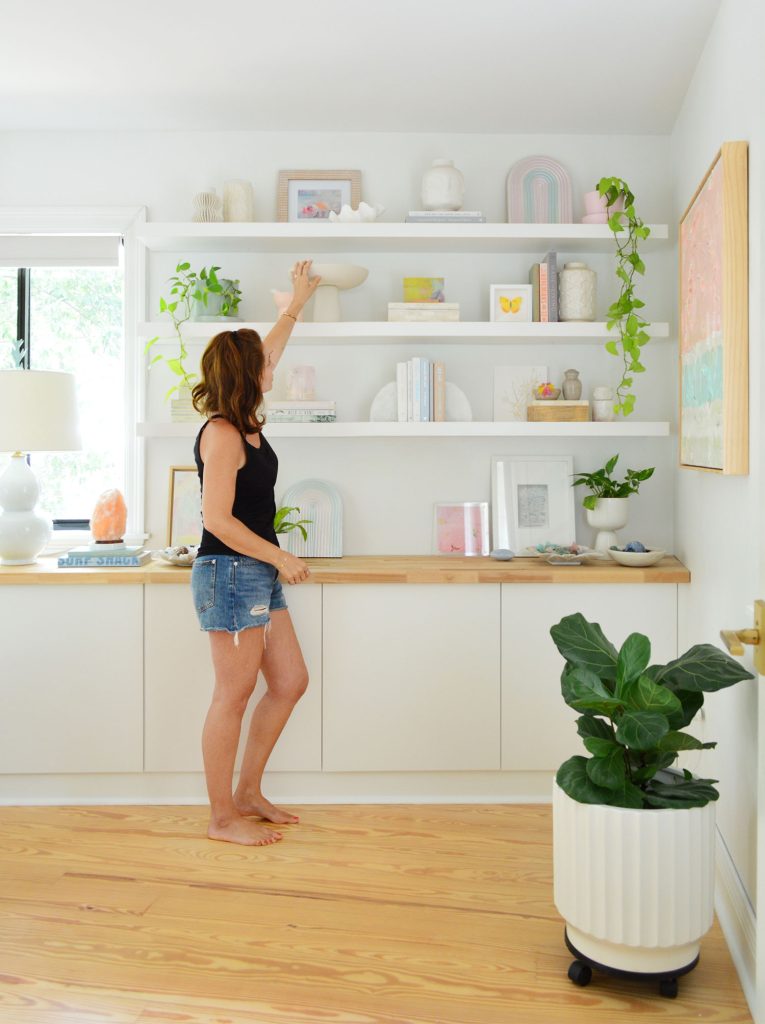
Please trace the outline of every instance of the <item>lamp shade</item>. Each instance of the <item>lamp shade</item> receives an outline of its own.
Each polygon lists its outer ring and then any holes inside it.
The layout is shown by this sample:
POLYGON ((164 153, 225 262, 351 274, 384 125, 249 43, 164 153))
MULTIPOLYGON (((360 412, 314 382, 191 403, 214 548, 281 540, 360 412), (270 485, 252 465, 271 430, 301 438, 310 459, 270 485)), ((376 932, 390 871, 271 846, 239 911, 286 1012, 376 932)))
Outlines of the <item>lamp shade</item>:
POLYGON ((0 372, 0 452, 36 452, 79 450, 81 446, 79 431, 74 376, 69 373, 19 369, 0 372))

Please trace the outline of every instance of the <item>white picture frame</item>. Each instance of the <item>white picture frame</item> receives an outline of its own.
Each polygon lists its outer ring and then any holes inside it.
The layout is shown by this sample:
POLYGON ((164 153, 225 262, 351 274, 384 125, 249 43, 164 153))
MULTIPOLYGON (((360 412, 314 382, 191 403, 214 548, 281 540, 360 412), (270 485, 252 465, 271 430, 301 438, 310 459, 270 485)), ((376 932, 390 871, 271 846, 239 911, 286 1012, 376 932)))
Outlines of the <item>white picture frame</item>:
POLYGON ((528 548, 544 543, 568 545, 576 541, 575 496, 573 486, 573 456, 521 456, 499 455, 492 457, 492 544, 494 549, 508 548, 518 555, 529 554, 528 548))
POLYGON ((494 385, 493 418, 495 422, 527 422, 527 405, 534 399, 533 388, 548 380, 548 367, 540 365, 494 366, 494 385))
POLYGON ((532 284, 491 284, 490 289, 490 322, 532 322, 533 318, 532 302, 533 298, 532 284))

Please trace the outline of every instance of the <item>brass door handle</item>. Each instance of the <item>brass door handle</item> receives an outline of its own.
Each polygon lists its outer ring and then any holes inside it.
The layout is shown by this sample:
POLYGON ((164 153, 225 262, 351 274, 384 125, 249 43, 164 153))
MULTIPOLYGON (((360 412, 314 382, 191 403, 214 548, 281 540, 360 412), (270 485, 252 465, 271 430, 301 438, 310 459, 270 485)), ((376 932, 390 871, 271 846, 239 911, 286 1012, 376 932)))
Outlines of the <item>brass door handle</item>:
POLYGON ((745 654, 744 645, 754 645, 753 657, 756 670, 761 674, 765 676, 765 601, 757 599, 754 603, 755 621, 754 628, 738 630, 720 630, 720 636, 731 655, 739 657, 745 654))

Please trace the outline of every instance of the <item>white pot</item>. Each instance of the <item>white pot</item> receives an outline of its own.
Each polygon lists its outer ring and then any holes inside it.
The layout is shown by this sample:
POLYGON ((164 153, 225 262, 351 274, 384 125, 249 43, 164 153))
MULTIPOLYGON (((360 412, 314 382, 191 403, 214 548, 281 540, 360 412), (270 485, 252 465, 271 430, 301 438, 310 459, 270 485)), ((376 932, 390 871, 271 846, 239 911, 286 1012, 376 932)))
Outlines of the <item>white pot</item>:
POLYGON ((554 903, 566 922, 567 937, 578 953, 608 968, 648 974, 679 971, 692 965, 699 953, 700 940, 712 925, 714 897, 715 804, 686 809, 634 809, 578 803, 553 784, 554 903))
POLYGON ((570 262, 564 264, 564 268, 559 274, 559 320, 570 322, 586 322, 595 320, 596 312, 596 288, 597 274, 583 262, 570 262))
POLYGON ((607 551, 612 546, 617 544, 617 537, 613 531, 622 528, 626 525, 628 516, 628 498, 598 498, 595 510, 586 509, 587 523, 599 531, 596 536, 594 546, 597 551, 607 551))
POLYGON ((465 187, 463 174, 455 168, 452 160, 438 159, 433 161, 432 166, 423 176, 421 190, 421 199, 424 210, 442 210, 449 211, 460 210, 463 206, 465 187))

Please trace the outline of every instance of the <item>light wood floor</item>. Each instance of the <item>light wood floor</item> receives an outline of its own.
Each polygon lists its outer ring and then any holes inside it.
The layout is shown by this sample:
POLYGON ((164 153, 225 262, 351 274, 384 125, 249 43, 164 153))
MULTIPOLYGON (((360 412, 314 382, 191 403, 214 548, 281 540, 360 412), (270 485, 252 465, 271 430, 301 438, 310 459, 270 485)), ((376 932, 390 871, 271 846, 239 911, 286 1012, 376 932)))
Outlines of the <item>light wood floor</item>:
POLYGON ((652 984, 631 983, 596 975, 588 988, 577 988, 566 977, 571 958, 563 944, 563 927, 552 904, 550 807, 514 805, 295 806, 302 823, 284 828, 285 839, 269 847, 248 849, 205 839, 206 811, 204 807, 0 807, 0 1021, 4 1024, 475 1024, 614 1024, 628 1019, 646 1022, 750 1022, 751 1018, 718 925, 704 940, 699 968, 682 980, 677 1000, 661 999, 652 984))

